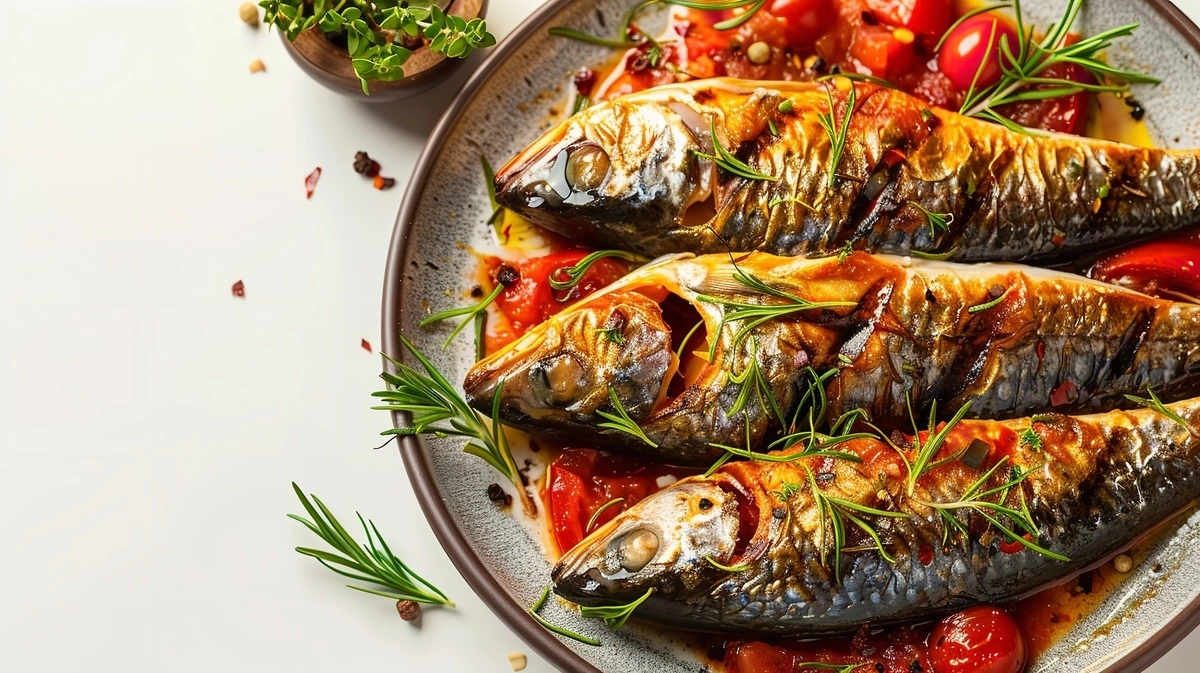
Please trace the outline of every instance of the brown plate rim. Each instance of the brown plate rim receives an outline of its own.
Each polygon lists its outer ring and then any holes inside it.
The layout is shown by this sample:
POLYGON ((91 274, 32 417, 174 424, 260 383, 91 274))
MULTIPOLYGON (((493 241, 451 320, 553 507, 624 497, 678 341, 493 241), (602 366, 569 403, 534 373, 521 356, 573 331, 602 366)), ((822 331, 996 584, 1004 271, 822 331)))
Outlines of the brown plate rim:
MULTIPOLYGON (((417 436, 401 436, 398 442, 401 457, 420 506, 437 539, 460 574, 488 607, 517 635, 559 670, 575 673, 602 673, 579 656, 555 635, 537 624, 484 564, 456 525, 433 475, 425 443, 417 436)), ((400 300, 408 254, 407 242, 419 199, 434 168, 444 140, 450 135, 463 111, 482 86, 516 51, 525 40, 544 26, 548 19, 577 0, 549 0, 526 18, 495 48, 463 86, 432 131, 414 167, 396 221, 388 252, 382 303, 382 334, 385 352, 395 355, 403 353, 399 328, 402 323, 403 307, 400 300)), ((1099 673, 1139 673, 1171 649, 1200 624, 1200 597, 1197 597, 1153 635, 1099 673)), ((1159 14, 1200 53, 1200 28, 1169 0, 1139 0, 1159 14)), ((405 424, 401 414, 392 414, 396 428, 405 424)), ((390 363, 384 358, 384 366, 390 369, 390 363)))

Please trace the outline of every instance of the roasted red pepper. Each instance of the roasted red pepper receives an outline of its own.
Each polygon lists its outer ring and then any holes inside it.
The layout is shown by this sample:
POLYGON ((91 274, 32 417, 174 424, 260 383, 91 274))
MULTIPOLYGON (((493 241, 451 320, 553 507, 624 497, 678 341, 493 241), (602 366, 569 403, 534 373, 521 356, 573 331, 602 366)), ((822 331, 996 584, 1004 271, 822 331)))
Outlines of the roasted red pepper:
POLYGON ((1091 278, 1131 288, 1151 295, 1196 301, 1200 298, 1200 229, 1154 239, 1100 258, 1087 273, 1091 278))

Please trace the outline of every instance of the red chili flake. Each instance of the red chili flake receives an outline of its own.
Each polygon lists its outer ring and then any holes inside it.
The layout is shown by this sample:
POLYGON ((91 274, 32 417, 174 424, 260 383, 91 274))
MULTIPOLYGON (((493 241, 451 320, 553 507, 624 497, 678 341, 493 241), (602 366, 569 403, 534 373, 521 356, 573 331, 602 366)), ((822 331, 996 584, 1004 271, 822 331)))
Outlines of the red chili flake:
POLYGON ((310 199, 315 189, 318 180, 321 174, 322 170, 320 167, 316 167, 313 172, 308 175, 305 180, 306 198, 310 199))
POLYGON ((924 566, 928 566, 934 561, 934 550, 929 544, 921 544, 918 548, 918 561, 924 566))
POLYGON ((1052 238, 1052 244, 1060 248, 1065 242, 1065 236, 1062 234, 1055 234, 1052 238))
POLYGON ((368 154, 364 151, 358 151, 355 155, 353 166, 355 172, 368 177, 374 177, 379 174, 381 167, 378 162, 370 158, 368 154))
POLYGON ((361 343, 361 347, 369 353, 373 353, 372 344, 367 340, 362 338, 361 343))
POLYGON ((384 190, 389 189, 395 185, 395 179, 382 176, 383 175, 375 175, 373 182, 374 186, 378 190, 384 190))
MULTIPOLYGON (((1007 554, 1015 554, 1025 549, 1025 546, 1019 542, 1006 540, 999 544, 1000 551, 1007 554)), ((1033 541, 1030 534, 1024 534, 1023 539, 1029 542, 1033 541)))
POLYGON ((883 156, 883 161, 886 166, 890 168, 902 162, 906 159, 906 154, 899 150, 893 148, 886 150, 883 156))
POLYGON ((1050 400, 1052 406, 1060 406, 1073 403, 1079 399, 1079 391, 1077 385, 1068 379, 1051 391, 1050 400))
POLYGON ((232 286, 232 296, 241 298, 245 296, 245 286, 243 280, 237 280, 232 286))
POLYGON ((1045 346, 1044 342, 1039 340, 1036 346, 1036 354, 1039 361, 1040 362, 1044 360, 1045 352, 1045 346))

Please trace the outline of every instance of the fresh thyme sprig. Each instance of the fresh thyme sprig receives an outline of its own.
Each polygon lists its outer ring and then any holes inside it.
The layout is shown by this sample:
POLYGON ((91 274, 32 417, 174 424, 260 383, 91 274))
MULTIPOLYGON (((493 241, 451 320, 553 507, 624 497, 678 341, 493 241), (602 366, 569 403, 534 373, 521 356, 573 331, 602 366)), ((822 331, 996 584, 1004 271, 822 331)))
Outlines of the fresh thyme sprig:
POLYGON ((1017 45, 1011 45, 1005 35, 995 46, 995 29, 989 39, 988 53, 994 46, 998 49, 1002 75, 997 83, 984 88, 977 85, 988 59, 983 60, 960 110, 962 114, 992 120, 1016 131, 1030 132, 1001 114, 997 109, 1010 103, 1058 98, 1086 91, 1124 93, 1135 83, 1159 84, 1159 79, 1131 70, 1119 69, 1102 60, 1099 55, 1118 39, 1131 36, 1139 24, 1127 24, 1071 43, 1070 31, 1086 0, 1068 0, 1062 20, 1051 26, 1040 41, 1033 40, 1033 27, 1026 28, 1019 0, 1011 2, 1017 23, 1017 45), (1100 84, 1089 84, 1066 78, 1045 76, 1045 70, 1061 64, 1078 66, 1093 77, 1100 84))
POLYGON ((826 91, 829 111, 817 115, 818 120, 830 139, 830 149, 828 175, 828 183, 830 187, 836 185, 837 171, 843 156, 847 140, 851 117, 855 111, 857 100, 856 85, 851 82, 846 101, 845 113, 839 128, 835 115, 835 104, 832 94, 833 86, 827 86, 826 91))
POLYGON ((404 78, 403 66, 412 52, 393 34, 404 34, 411 38, 422 37, 432 52, 452 58, 464 58, 477 49, 493 46, 496 40, 487 30, 484 18, 475 18, 470 21, 458 16, 447 14, 431 0, 355 0, 348 8, 346 0, 335 3, 331 0, 263 0, 258 4, 264 8, 264 23, 280 27, 291 42, 302 32, 317 26, 326 36, 344 33, 351 64, 360 81, 364 94, 369 95, 368 80, 395 81, 404 78))
POLYGON ((605 503, 595 510, 589 519, 584 529, 585 534, 590 533, 597 521, 600 515, 606 510, 623 502, 624 502, 624 498, 618 497, 619 498, 614 498, 605 503))
POLYGON ((939 232, 945 232, 949 230, 949 226, 954 220, 954 215, 951 213, 935 213, 927 209, 916 201, 909 201, 909 204, 913 206, 923 213, 929 227, 931 237, 936 237, 939 232))
POLYGON ((751 569, 753 565, 749 564, 740 564, 736 566, 727 566, 718 562, 710 556, 706 555, 703 559, 717 569, 725 572, 734 573, 741 573, 751 569))
POLYGON ((1146 389, 1148 398, 1144 398, 1128 394, 1124 396, 1129 401, 1152 410, 1167 417, 1182 428, 1186 430, 1194 437, 1200 438, 1200 433, 1185 419, 1165 405, 1155 393, 1148 383, 1146 389))
POLYGON ((658 444, 651 440, 637 423, 630 417, 614 391, 610 387, 609 396, 614 412, 608 412, 601 410, 596 410, 596 414, 608 420, 596 425, 601 428, 611 429, 631 435, 639 439, 651 447, 657 448, 658 444))
POLYGON ((586 256, 570 267, 560 267, 552 270, 549 276, 549 284, 554 290, 563 291, 573 288, 580 282, 585 274, 598 260, 606 258, 618 258, 634 264, 641 264, 647 262, 646 258, 629 252, 618 250, 600 250, 586 256))
POLYGON ((544 628, 552 632, 588 645, 597 647, 601 646, 601 642, 597 639, 586 636, 554 624, 542 617, 539 613, 542 608, 545 604, 549 596, 550 588, 547 586, 533 606, 528 609, 528 614, 539 624, 544 628))
POLYGON ((443 344, 443 349, 447 348, 456 336, 473 320, 480 314, 486 312, 487 307, 500 295, 504 288, 503 284, 497 283, 496 287, 483 299, 475 305, 450 309, 433 314, 420 321, 419 326, 423 328, 440 321, 460 316, 465 316, 454 328, 443 344))
POLYGON ((739 159, 726 149, 718 139, 716 131, 716 123, 714 119, 710 121, 711 138, 715 154, 709 154, 695 150, 691 152, 696 156, 711 161, 721 169, 736 176, 751 180, 777 182, 780 178, 760 172, 739 159))
POLYGON ((407 338, 400 336, 401 344, 419 361, 423 372, 385 355, 397 373, 384 372, 380 375, 389 388, 372 394, 384 402, 372 409, 394 412, 403 412, 410 415, 410 425, 383 431, 382 435, 403 435, 431 434, 441 437, 463 437, 469 439, 462 451, 483 459, 513 483, 516 487, 527 512, 535 511, 523 485, 505 434, 499 423, 499 410, 503 381, 498 383, 494 392, 491 418, 486 419, 468 405, 466 401, 422 353, 407 338))
POLYGON ((651 596, 654 591, 652 586, 644 595, 627 604, 612 606, 580 606, 580 615, 586 618, 602 618, 611 630, 616 630, 622 627, 636 608, 651 596))
POLYGON ((311 501, 294 481, 292 486, 310 519, 292 513, 286 516, 299 522, 340 553, 335 553, 304 547, 296 547, 297 553, 314 558, 323 565, 338 574, 348 578, 386 588, 386 590, 347 584, 351 589, 396 600, 455 607, 453 603, 439 590, 414 572, 394 555, 373 522, 355 512, 368 540, 365 544, 360 544, 351 536, 319 498, 313 495, 311 501))

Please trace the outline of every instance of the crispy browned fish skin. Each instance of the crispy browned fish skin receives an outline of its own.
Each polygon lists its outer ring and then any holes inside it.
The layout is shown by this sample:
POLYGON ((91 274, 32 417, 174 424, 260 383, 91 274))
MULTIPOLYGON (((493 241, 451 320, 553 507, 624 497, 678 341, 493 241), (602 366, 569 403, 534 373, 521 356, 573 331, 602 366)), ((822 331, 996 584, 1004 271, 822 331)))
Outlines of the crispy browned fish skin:
MULTIPOLYGON (((945 252, 958 261, 1003 261, 1059 259, 1200 222, 1200 153, 1149 149, 1065 135, 1035 137, 933 107, 903 92, 860 83, 836 185, 828 185, 831 143, 817 116, 830 110, 824 89, 812 84, 716 79, 662 87, 594 106, 554 129, 498 173, 496 183, 499 202, 539 224, 595 246, 626 249, 648 254, 761 250, 783 255, 821 256, 846 247, 890 253, 945 252), (779 178, 778 182, 743 179, 721 170, 713 180, 713 164, 693 152, 713 153, 709 127, 715 119, 721 144, 758 171, 779 178), (685 222, 687 207, 706 198, 711 188, 717 215, 685 222), (933 231, 919 206, 951 220, 948 231, 933 231), (597 156, 607 175, 598 181, 597 156)), ((846 119, 847 91, 833 91, 838 126, 846 119)))
MULTIPOLYGON (((1030 427, 1030 419, 1001 422, 963 421, 939 455, 946 458, 975 438, 987 442, 989 456, 974 470, 956 460, 921 479, 911 499, 904 494, 903 468, 881 441, 861 439, 842 447, 864 457, 864 464, 814 458, 788 463, 750 461, 727 465, 710 478, 688 478, 641 502, 592 534, 564 556, 553 572, 556 593, 581 604, 625 603, 652 588, 656 591, 634 614, 677 627, 698 630, 804 635, 849 631, 866 622, 879 623, 931 616, 979 602, 996 603, 1018 598, 1105 559, 1200 496, 1200 445, 1195 434, 1155 411, 1139 410, 1078 417, 1052 414, 1036 419, 1041 451, 1018 441, 1018 433, 1030 427), (943 522, 927 504, 956 502, 967 487, 1004 456, 1031 475, 1007 496, 1006 505, 1019 509, 1022 491, 1041 533, 1036 543, 1070 560, 1063 562, 1029 550, 1008 553, 999 548, 1005 537, 977 514, 960 519, 972 529, 968 540, 943 545, 943 522), (875 528, 896 563, 884 562, 868 536, 846 520, 848 552, 843 550, 840 585, 820 555, 819 514, 812 497, 805 465, 817 475, 823 494, 870 507, 909 514, 905 520, 859 514, 875 528), (748 536, 740 527, 735 492, 758 513, 758 527, 748 536), (704 559, 706 555, 726 567, 748 566, 739 572, 725 572, 704 559), (734 554, 739 540, 746 551, 734 554)), ((1194 427, 1200 420, 1200 400, 1191 400, 1170 406, 1194 427)), ((989 483, 999 487, 1008 476, 1002 468, 989 483)))
POLYGON ((1068 274, 1008 264, 961 265, 855 253, 845 260, 782 258, 756 252, 733 263, 723 254, 667 261, 635 271, 600 293, 553 317, 510 346, 473 366, 463 385, 468 397, 479 409, 489 411, 496 382, 504 380, 500 416, 507 423, 538 433, 657 457, 676 464, 707 464, 722 452, 709 444, 744 446, 747 420, 755 447, 778 424, 752 394, 744 414, 730 414, 742 386, 730 380, 730 370, 743 371, 748 355, 730 356, 736 323, 725 326, 715 358, 694 384, 669 400, 660 396, 672 358, 670 332, 657 305, 635 290, 665 288, 694 304, 714 335, 725 309, 698 295, 755 303, 779 303, 732 279, 738 269, 772 286, 813 302, 849 301, 846 308, 798 312, 766 322, 755 330, 756 359, 784 411, 797 401, 797 386, 808 380, 805 367, 840 370, 828 387, 831 418, 849 409, 866 408, 877 422, 895 427, 907 425, 906 394, 921 415, 936 401, 944 418, 970 400, 972 417, 1009 418, 1042 412, 1085 413, 1129 406, 1123 396, 1153 386, 1167 401, 1200 394, 1200 306, 1166 301, 1068 274), (628 413, 659 447, 651 447, 628 433, 599 428, 598 411, 614 411, 608 397, 610 386, 628 413), (596 331, 620 322, 623 343, 616 343, 596 331))

